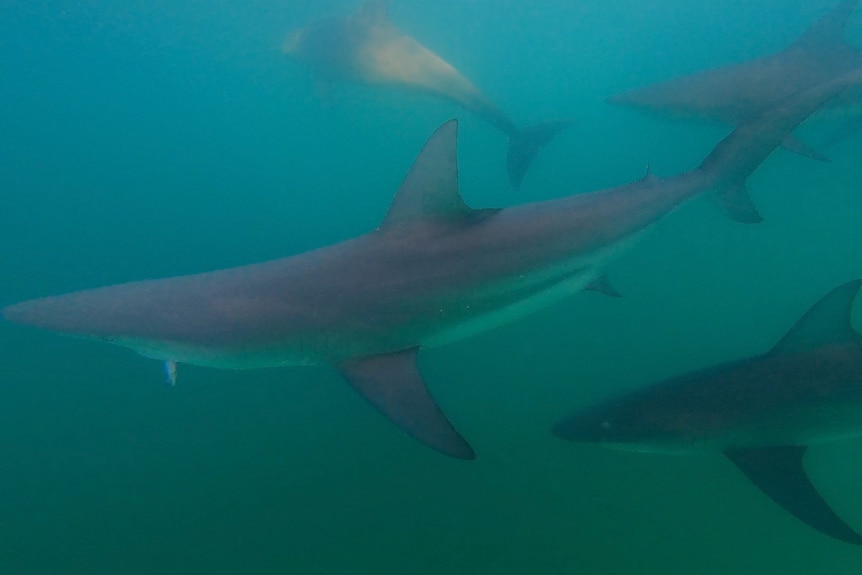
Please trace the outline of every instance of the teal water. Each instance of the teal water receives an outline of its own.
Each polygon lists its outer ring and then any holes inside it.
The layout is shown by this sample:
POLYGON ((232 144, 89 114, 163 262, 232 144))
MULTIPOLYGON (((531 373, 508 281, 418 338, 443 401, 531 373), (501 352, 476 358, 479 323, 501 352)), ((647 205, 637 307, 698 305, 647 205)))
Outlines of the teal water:
MULTIPOLYGON (((829 149, 829 165, 776 152, 749 182, 765 223, 750 228, 726 221, 708 198, 694 200, 669 216, 608 270, 623 299, 586 293, 509 326, 421 354, 420 367, 437 400, 480 454, 474 463, 448 460, 406 438, 364 404, 329 368, 292 368, 236 372, 181 366, 178 387, 164 386, 160 364, 124 350, 0 323, 0 573, 466 573, 857 574, 862 567, 861 550, 818 535, 774 506, 720 456, 662 457, 564 443, 549 435, 550 425, 575 408, 675 373, 767 350, 813 301, 841 282, 862 275, 862 140, 858 135, 829 149)), ((472 206, 508 206, 625 183, 642 175, 648 163, 658 175, 672 175, 695 166, 726 132, 722 127, 663 121, 602 103, 613 92, 715 65, 748 59, 782 48, 834 4, 832 0, 531 2, 391 2, 394 23, 456 65, 522 124, 562 116, 576 122, 537 157, 519 193, 509 188, 504 171, 505 139, 485 123, 444 102, 344 84, 322 94, 304 68, 282 56, 278 48, 286 32, 322 15, 352 11, 355 2, 50 1, 35 3, 12 1, 0 6, 0 304, 105 284, 204 271, 284 256, 363 233, 378 224, 413 157, 434 128, 452 116, 460 119, 461 192, 472 206)), ((821 492, 849 523, 862 530, 862 442, 853 440, 812 448, 807 465, 821 492)), ((860 46, 862 15, 855 14, 848 33, 860 46)), ((813 125, 802 132, 814 142, 824 135, 813 125)))

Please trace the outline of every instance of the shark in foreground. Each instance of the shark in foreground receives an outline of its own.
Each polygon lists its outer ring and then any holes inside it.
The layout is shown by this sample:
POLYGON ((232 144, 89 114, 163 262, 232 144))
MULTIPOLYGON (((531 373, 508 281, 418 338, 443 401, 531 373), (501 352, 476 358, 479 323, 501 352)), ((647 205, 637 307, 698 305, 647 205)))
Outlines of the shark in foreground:
POLYGON ((570 441, 598 443, 629 450, 680 453, 706 451, 721 452, 773 501, 808 525, 838 540, 862 545, 862 537, 835 514, 811 483, 802 464, 808 445, 862 435, 862 337, 851 326, 851 309, 862 282, 858 280, 839 286, 814 305, 772 349, 766 353, 676 377, 581 411, 559 423, 553 433, 570 441))
POLYGON ((664 180, 650 175, 637 182, 616 188, 498 210, 468 208, 459 194, 456 155, 457 122, 447 122, 429 138, 400 187, 380 227, 366 235, 287 258, 208 273, 117 285, 17 303, 2 310, 6 320, 119 345, 165 362, 172 380, 177 362, 222 368, 251 368, 302 364, 335 366, 351 386, 404 431, 429 446, 455 458, 473 459, 474 450, 447 420, 424 385, 416 364, 419 347, 443 344, 503 324, 600 283, 602 265, 653 223, 690 198, 712 188, 737 219, 750 220, 752 206, 744 191, 745 180, 794 127, 825 101, 862 77, 862 72, 810 90, 737 130, 720 142, 696 170, 664 180))
POLYGON ((332 78, 367 84, 393 86, 419 91, 450 101, 471 112, 508 136, 507 171, 511 184, 518 189, 530 164, 541 148, 567 125, 567 121, 552 121, 525 128, 518 128, 507 115, 452 65, 392 24, 387 15, 387 2, 383 0, 366 0, 355 12, 346 16, 319 20, 290 34, 282 47, 284 52, 307 64, 316 71, 332 78))
MULTIPOLYGON (((780 52, 742 63, 711 69, 661 82, 615 95, 608 99, 609 103, 656 112, 669 116, 714 121, 737 127, 776 103, 798 92, 840 76, 862 65, 862 52, 844 41, 844 33, 848 19, 859 4, 859 0, 845 0, 818 21, 792 44, 780 52)), ((821 161, 827 158, 789 135, 783 145, 790 150, 821 161)), ((862 91, 855 89, 834 100, 832 106, 845 106, 862 103, 862 91)))

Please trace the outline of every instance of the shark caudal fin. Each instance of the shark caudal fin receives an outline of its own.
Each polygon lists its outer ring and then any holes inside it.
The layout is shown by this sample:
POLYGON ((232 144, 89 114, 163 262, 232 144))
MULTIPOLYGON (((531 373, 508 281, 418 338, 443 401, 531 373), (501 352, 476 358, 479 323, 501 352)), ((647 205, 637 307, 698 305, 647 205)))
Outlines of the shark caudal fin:
POLYGON ((790 96, 757 117, 741 125, 717 145, 696 170, 705 180, 705 186, 716 188, 718 200, 734 220, 744 223, 756 223, 762 220, 749 196, 745 186, 746 180, 772 152, 783 143, 795 128, 828 101, 849 87, 862 83, 862 68, 858 68, 846 74, 790 96))
POLYGON ((522 129, 510 138, 507 154, 507 172, 511 184, 515 189, 519 189, 522 181, 530 165, 541 149, 545 145, 569 125, 569 121, 560 120, 546 122, 522 129))
POLYGON ((758 488, 777 504, 806 524, 826 535, 840 541, 862 546, 862 536, 845 523, 829 506, 817 491, 804 470, 803 459, 806 450, 805 446, 777 446, 771 447, 728 450, 725 454, 758 488))

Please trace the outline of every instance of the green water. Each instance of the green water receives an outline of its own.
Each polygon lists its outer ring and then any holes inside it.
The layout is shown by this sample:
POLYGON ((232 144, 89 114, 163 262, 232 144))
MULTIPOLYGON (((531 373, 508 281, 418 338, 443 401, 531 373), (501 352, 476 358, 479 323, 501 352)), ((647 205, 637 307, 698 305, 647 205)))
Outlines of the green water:
MULTIPOLYGON (((843 281, 862 275, 862 140, 857 135, 828 150, 832 163, 821 164, 778 152, 749 181, 765 223, 747 227, 726 221, 708 198, 694 200, 669 216, 608 270, 623 299, 588 293, 496 331, 420 354, 420 369, 442 408, 479 453, 476 462, 451 461, 406 438, 350 391, 331 368, 293 368, 235 372, 181 366, 177 388, 164 385, 161 365, 124 350, 0 323, 0 573, 337 573, 858 574, 862 551, 809 530, 770 502, 720 456, 667 457, 619 452, 561 442, 548 433, 553 422, 580 406, 679 372, 767 350, 813 301, 843 281)), ((834 4, 832 0, 534 2, 392 2, 391 19, 470 76, 520 123, 570 117, 575 123, 540 154, 517 193, 505 181, 505 139, 485 123, 441 101, 341 84, 321 93, 307 72, 278 52, 284 33, 323 14, 345 13, 356 3, 340 1, 46 1, 39 4, 10 0, 0 7, 0 304, 99 285, 210 270, 283 256, 360 234, 376 226, 416 152, 433 129, 451 116, 461 119, 459 153, 463 196, 473 206, 507 206, 617 185, 640 177, 648 164, 661 176, 694 167, 726 132, 721 127, 667 122, 603 104, 613 92, 718 64, 744 60, 782 48, 834 4)), ((862 530, 862 442, 854 440, 812 448, 807 465, 821 492, 849 523, 862 530)), ((862 37, 862 15, 855 14, 848 34, 862 37)), ((812 125, 801 132, 815 143, 824 133, 812 125)))

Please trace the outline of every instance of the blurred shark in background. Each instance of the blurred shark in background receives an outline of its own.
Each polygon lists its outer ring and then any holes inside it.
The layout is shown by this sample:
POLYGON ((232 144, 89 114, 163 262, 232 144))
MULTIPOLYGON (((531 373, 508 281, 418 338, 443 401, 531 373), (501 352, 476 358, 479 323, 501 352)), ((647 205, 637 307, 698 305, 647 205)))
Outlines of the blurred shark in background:
POLYGON ((314 71, 331 78, 375 85, 393 86, 418 91, 451 101, 479 117, 508 136, 507 170, 510 181, 514 188, 519 188, 527 169, 541 148, 568 125, 568 121, 552 121, 525 128, 518 128, 510 118, 452 65, 411 37, 405 34, 390 21, 387 14, 387 2, 383 0, 367 0, 353 13, 346 16, 318 20, 289 34, 283 45, 284 52, 309 65, 314 71))
MULTIPOLYGON (((661 82, 615 95, 607 99, 609 103, 658 113, 667 116, 715 121, 737 127, 776 103, 800 91, 830 80, 862 66, 862 52, 845 41, 844 35, 847 22, 860 0, 845 0, 814 24, 793 43, 780 52, 745 62, 707 70, 661 82)), ((830 102, 830 107, 856 108, 857 115, 862 107, 862 89, 856 87, 830 102)), ((782 145, 789 150, 819 160, 827 160, 822 154, 790 135, 782 145)))

